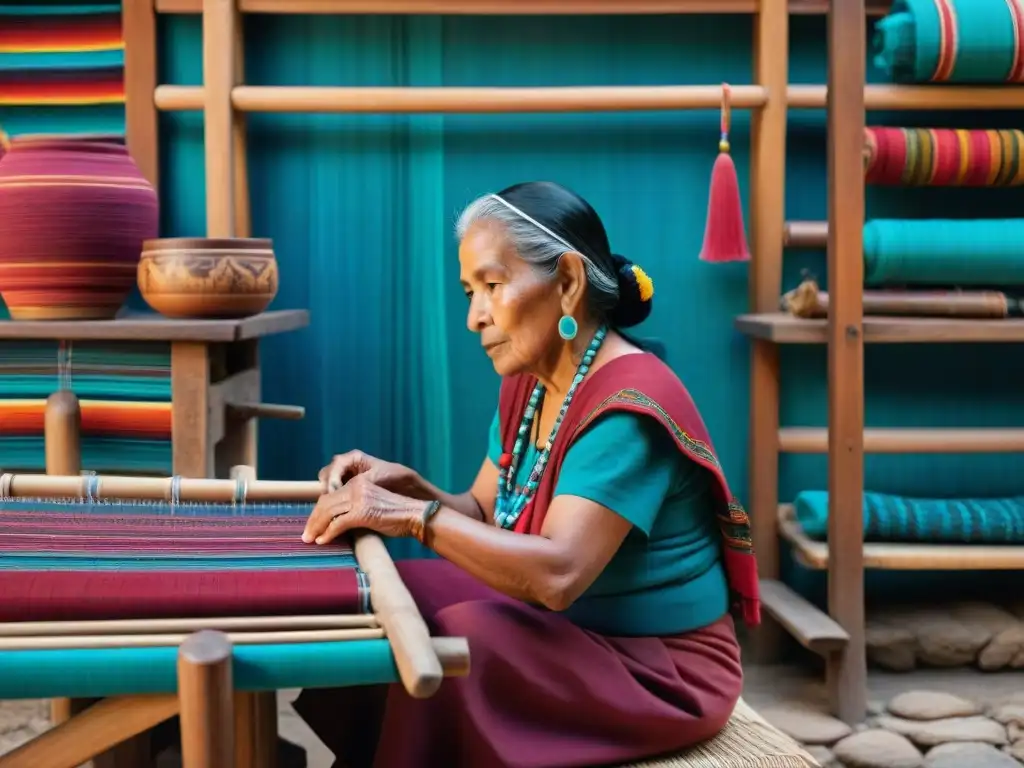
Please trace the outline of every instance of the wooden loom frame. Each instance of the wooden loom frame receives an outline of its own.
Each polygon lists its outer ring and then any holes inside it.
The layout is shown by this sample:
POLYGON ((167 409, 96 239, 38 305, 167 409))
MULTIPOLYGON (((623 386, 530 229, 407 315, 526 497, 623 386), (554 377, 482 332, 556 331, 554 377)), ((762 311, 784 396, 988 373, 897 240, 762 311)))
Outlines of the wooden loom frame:
MULTIPOLYGON (((0 757, 0 768, 72 768, 180 713, 184 764, 190 768, 271 768, 276 762, 277 732, 258 733, 268 704, 276 716, 276 700, 234 691, 231 680, 231 644, 299 643, 388 638, 400 678, 409 694, 420 699, 434 695, 445 677, 468 674, 469 650, 465 638, 432 637, 379 536, 363 533, 355 538, 356 562, 369 578, 373 612, 370 616, 213 618, 190 620, 31 622, 0 625, 0 651, 76 648, 117 648, 179 645, 179 694, 113 696, 83 708, 53 729, 0 757), (253 728, 262 738, 247 738, 253 728)), ((237 499, 253 501, 315 501, 321 494, 320 483, 259 481, 250 467, 237 467, 232 480, 102 476, 93 495, 98 498, 195 501, 228 504, 237 499)), ((1 475, 0 497, 88 498, 89 476, 1 475)), ((149 759, 110 753, 109 763, 135 767, 149 759)))
MULTIPOLYGON (((236 0, 141 0, 124 0, 126 118, 128 147, 148 180, 158 185, 158 111, 197 110, 204 111, 208 236, 247 236, 251 230, 245 149, 244 113, 257 111, 378 113, 471 112, 541 112, 716 109, 722 97, 719 86, 519 88, 323 88, 246 86, 244 82, 240 13, 557 14, 754 13, 754 85, 733 87, 733 107, 752 109, 750 312, 735 323, 751 340, 750 505, 766 607, 800 642, 827 657, 834 710, 847 721, 861 720, 866 709, 862 548, 859 517, 863 486, 863 342, 1024 341, 1024 322, 862 318, 860 299, 863 180, 860 158, 865 109, 1024 109, 1024 88, 965 88, 934 86, 865 86, 864 63, 864 15, 885 13, 888 0, 619 0, 236 0), (792 434, 780 429, 778 343, 829 343, 829 430, 813 430, 813 449, 829 448, 830 540, 844 542, 829 562, 830 620, 779 583, 778 455, 792 434), (826 225, 784 221, 786 109, 829 109, 829 221, 826 225), (796 320, 778 313, 784 244, 828 246, 832 313, 827 321, 796 320), (203 13, 204 86, 170 86, 157 83, 156 13, 203 13), (829 85, 788 85, 788 13, 829 13, 829 85)), ((767 656, 775 644, 771 625, 758 638, 767 656)), ((916 444, 940 451, 936 434, 916 444)))

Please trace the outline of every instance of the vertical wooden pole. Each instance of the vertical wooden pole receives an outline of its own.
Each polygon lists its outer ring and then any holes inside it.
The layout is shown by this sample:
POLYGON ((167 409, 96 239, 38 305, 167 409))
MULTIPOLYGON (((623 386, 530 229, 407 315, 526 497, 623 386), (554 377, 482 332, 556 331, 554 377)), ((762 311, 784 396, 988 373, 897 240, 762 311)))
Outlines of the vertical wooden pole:
MULTIPOLYGON (((757 313, 776 311, 781 290, 784 223, 789 18, 787 0, 762 0, 755 22, 754 59, 754 81, 768 89, 767 104, 752 114, 751 211, 753 251, 749 278, 751 311, 757 313)), ((777 524, 779 445, 779 358, 777 345, 772 341, 753 340, 751 359, 749 462, 749 505, 760 578, 775 579, 779 574, 779 545, 777 524)), ((766 615, 755 640, 755 651, 760 661, 772 661, 778 654, 782 633, 778 624, 766 615)))
POLYGON ((236 49, 238 38, 239 15, 234 0, 203 0, 203 63, 207 233, 210 238, 235 237, 236 211, 234 197, 235 173, 235 144, 234 111, 231 100, 238 64, 236 49))
POLYGON ((232 646, 225 634, 206 629, 189 636, 178 650, 178 683, 182 748, 182 764, 188 768, 228 768, 234 764, 234 723, 232 679, 232 646))
POLYGON ((125 47, 124 84, 126 101, 125 106, 126 138, 127 148, 144 176, 159 191, 158 113, 154 101, 154 92, 157 84, 156 19, 154 0, 125 0, 122 4, 122 35, 125 47))
POLYGON ((200 342, 172 342, 171 351, 172 413, 172 438, 173 474, 194 478, 212 477, 214 468, 213 451, 210 441, 209 411, 210 407, 210 350, 208 345, 200 342))
POLYGON ((862 310, 865 198, 862 153, 865 122, 866 22, 864 0, 831 0, 828 15, 828 86, 827 109, 828 151, 828 289, 830 297, 828 324, 828 434, 829 550, 828 593, 829 613, 851 636, 846 648, 830 657, 827 673, 832 703, 837 716, 849 723, 861 722, 866 713, 867 688, 862 525, 864 404, 862 310))

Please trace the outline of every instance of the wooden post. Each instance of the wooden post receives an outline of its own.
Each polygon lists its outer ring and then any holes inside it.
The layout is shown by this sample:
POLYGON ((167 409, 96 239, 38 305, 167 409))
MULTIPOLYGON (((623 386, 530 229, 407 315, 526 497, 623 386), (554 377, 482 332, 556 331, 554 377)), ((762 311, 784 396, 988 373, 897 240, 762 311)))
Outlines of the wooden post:
POLYGON ((236 51, 240 21, 234 0, 203 0, 203 69, 207 231, 209 238, 233 238, 236 232, 235 185, 235 142, 234 111, 231 98, 239 67, 236 51))
MULTIPOLYGON (((775 312, 781 292, 784 224, 789 14, 786 0, 762 0, 755 20, 754 81, 767 89, 767 104, 752 114, 752 146, 750 208, 752 227, 752 258, 749 277, 750 311, 756 313, 775 312)), ((751 357, 749 457, 749 507, 755 551, 761 579, 777 579, 779 575, 779 542, 777 525, 779 453, 779 347, 771 340, 753 340, 751 357)), ((755 653, 761 662, 776 661, 783 636, 780 626, 765 612, 762 625, 755 637, 755 653)))
POLYGON ((235 748, 232 676, 232 645, 223 633, 205 629, 192 635, 180 647, 178 658, 178 682, 183 765, 189 768, 227 768, 233 765, 235 748))
POLYGON ((862 306, 863 277, 863 233, 865 200, 862 152, 865 123, 866 25, 864 0, 832 0, 828 14, 828 86, 827 109, 828 153, 828 289, 830 300, 828 323, 828 476, 829 509, 828 532, 829 551, 828 588, 829 613, 851 637, 845 649, 829 656, 827 674, 833 708, 838 717, 849 723, 859 723, 866 715, 867 689, 863 571, 863 438, 864 416, 862 306))

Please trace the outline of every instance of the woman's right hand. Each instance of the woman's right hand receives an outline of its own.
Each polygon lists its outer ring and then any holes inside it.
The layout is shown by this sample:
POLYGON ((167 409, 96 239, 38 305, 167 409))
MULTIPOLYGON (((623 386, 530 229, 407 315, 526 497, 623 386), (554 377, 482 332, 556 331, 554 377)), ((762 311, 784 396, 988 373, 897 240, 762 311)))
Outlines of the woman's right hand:
POLYGON ((325 493, 330 493, 337 490, 357 475, 366 475, 365 479, 387 490, 412 496, 417 485, 418 475, 411 469, 401 464, 384 461, 357 450, 334 456, 330 464, 321 470, 318 477, 325 493))

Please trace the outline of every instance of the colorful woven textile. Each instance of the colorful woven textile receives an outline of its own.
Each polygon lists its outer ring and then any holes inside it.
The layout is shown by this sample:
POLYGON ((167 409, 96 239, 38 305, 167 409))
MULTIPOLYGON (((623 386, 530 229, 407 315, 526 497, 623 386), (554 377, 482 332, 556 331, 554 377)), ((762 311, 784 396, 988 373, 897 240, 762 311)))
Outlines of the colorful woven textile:
POLYGON ((876 65, 897 83, 941 82, 958 83, 1024 83, 1024 0, 894 0, 890 14, 877 23, 874 44, 876 65))
POLYGON ((1024 185, 1024 164, 1020 161, 1024 148, 1024 130, 974 130, 870 127, 865 130, 866 183, 881 185, 926 186, 1006 187, 1024 185))
POLYGON ((122 104, 125 99, 123 80, 124 54, 119 3, 101 4, 72 0, 58 2, 0 3, 0 105, 57 105, 122 104))
MULTIPOLYGON (((1024 543, 1024 497, 997 499, 918 499, 878 493, 866 492, 863 500, 864 522, 864 540, 872 542, 1010 544, 1024 543)), ((807 536, 816 540, 826 540, 828 524, 828 493, 824 491, 804 491, 797 496, 794 503, 796 518, 807 536)))
POLYGON ((353 613, 368 609, 365 581, 348 546, 315 547, 301 543, 300 533, 311 508, 308 504, 239 505, 79 502, 1 500, 0 511, 0 621, 202 617, 207 616, 353 613))
POLYGON ((864 280, 868 286, 897 285, 984 286, 994 288, 1024 285, 1024 219, 986 220, 872 220, 864 226, 864 280))
POLYGON ((170 344, 164 343, 75 342, 62 345, 52 341, 0 341, 0 466, 10 471, 42 471, 45 467, 43 425, 46 397, 62 388, 69 388, 79 397, 82 414, 82 434, 83 468, 91 471, 120 474, 142 473, 164 475, 172 474, 170 344))

